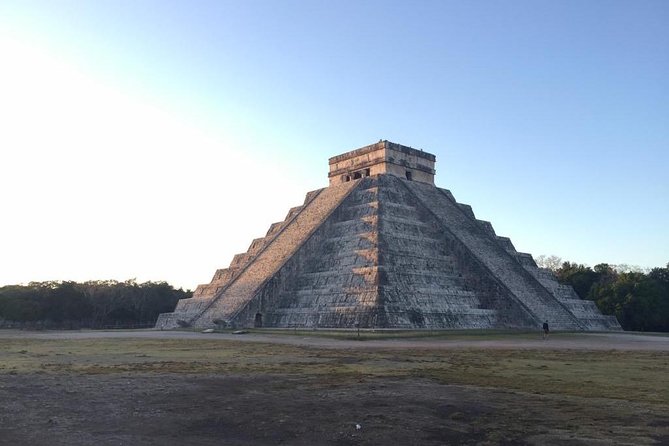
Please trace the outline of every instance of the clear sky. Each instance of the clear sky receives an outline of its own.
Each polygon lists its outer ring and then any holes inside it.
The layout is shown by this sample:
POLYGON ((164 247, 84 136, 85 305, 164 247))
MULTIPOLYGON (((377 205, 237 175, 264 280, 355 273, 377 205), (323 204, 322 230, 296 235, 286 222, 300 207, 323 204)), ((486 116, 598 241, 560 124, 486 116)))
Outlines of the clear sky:
POLYGON ((296 1, 0 0, 0 285, 47 280, 129 279, 166 281, 189 289, 209 281, 215 270, 227 266, 235 253, 245 252, 253 238, 262 237, 272 222, 283 220, 290 207, 301 204, 307 191, 327 186, 327 158, 384 139, 429 151, 437 156, 437 185, 451 190, 459 201, 471 205, 478 218, 491 221, 498 234, 510 237, 519 251, 557 256, 581 263, 626 263, 644 267, 665 266, 669 256, 669 2, 637 0, 511 1, 296 1))

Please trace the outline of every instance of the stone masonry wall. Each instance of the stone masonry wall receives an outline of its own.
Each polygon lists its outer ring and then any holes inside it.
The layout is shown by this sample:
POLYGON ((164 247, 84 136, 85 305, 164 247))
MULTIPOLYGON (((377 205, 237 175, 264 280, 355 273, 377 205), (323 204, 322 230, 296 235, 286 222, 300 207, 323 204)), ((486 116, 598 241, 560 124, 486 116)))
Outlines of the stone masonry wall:
POLYGON ((211 306, 233 280, 252 263, 256 256, 266 248, 282 231, 285 227, 291 223, 302 210, 306 206, 324 190, 320 189, 306 193, 303 205, 291 208, 283 222, 272 223, 264 238, 254 239, 246 253, 235 255, 229 267, 224 269, 218 269, 209 284, 198 285, 191 298, 179 300, 173 313, 167 313, 159 316, 156 327, 162 329, 176 328, 181 325, 189 325, 211 306))
POLYGON ((380 203, 381 215, 380 239, 381 243, 381 295, 390 326, 412 328, 516 328, 532 326, 533 320, 522 308, 514 303, 508 291, 490 278, 461 243, 447 231, 429 210, 425 208, 407 188, 402 185, 403 180, 390 176, 383 176, 380 181, 383 185, 380 203))
POLYGON ((337 327, 374 326, 377 316, 377 278, 375 267, 378 263, 376 246, 377 220, 377 195, 376 178, 366 178, 358 181, 355 189, 320 226, 281 269, 267 282, 244 310, 235 319, 234 323, 239 326, 250 325, 257 315, 261 315, 263 326, 278 327, 337 327))
POLYGON ((325 189, 319 194, 307 205, 295 217, 254 259, 224 290, 222 296, 218 296, 210 306, 193 322, 193 326, 208 327, 214 324, 214 320, 220 319, 225 320, 231 319, 248 304, 262 285, 269 280, 322 223, 354 187, 356 183, 347 183, 325 189))
POLYGON ((540 326, 544 320, 549 320, 556 329, 575 330, 583 328, 579 321, 540 284, 511 256, 497 243, 491 239, 470 214, 437 188, 426 186, 422 184, 403 181, 403 184, 409 188, 416 196, 442 223, 449 230, 501 284, 509 290, 516 300, 520 304, 534 317, 536 326, 540 326))
POLYGON ((493 240, 495 240, 512 256, 549 292, 578 319, 583 328, 587 330, 623 330, 614 316, 603 315, 592 301, 582 300, 570 285, 560 284, 552 272, 538 267, 531 254, 518 252, 508 238, 497 236, 490 223, 478 220, 479 224, 493 240))

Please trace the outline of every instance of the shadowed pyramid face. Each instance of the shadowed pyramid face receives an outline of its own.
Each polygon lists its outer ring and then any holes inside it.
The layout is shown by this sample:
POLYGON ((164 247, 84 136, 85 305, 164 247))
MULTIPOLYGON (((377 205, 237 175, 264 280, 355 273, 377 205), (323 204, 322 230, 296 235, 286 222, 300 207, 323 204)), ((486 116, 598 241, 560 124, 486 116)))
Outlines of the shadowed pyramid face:
POLYGON ((433 186, 435 156, 406 147, 383 141, 330 159, 330 187, 308 193, 302 206, 291 209, 283 222, 273 224, 265 237, 253 241, 247 253, 235 256, 229 268, 217 271, 210 284, 198 286, 193 298, 180 301, 174 313, 161 315, 156 326, 164 329, 180 326, 212 327, 217 326, 432 328, 539 328, 548 318, 556 329, 572 330, 589 329, 597 330, 620 329, 615 318, 601 315, 592 302, 579 300, 571 287, 558 284, 550 273, 539 269, 529 254, 518 253, 508 238, 498 237, 489 223, 477 220, 469 206, 457 203, 450 192, 433 186))

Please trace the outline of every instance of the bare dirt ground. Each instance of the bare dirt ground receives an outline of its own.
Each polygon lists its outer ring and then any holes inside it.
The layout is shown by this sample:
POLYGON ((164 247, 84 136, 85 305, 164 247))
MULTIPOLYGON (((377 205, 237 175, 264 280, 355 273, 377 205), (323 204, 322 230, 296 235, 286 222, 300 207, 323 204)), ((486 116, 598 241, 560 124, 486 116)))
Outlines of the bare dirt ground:
POLYGON ((479 445, 634 445, 669 444, 669 337, 628 334, 557 334, 545 342, 534 334, 482 336, 444 335, 425 337, 358 340, 296 334, 251 333, 243 334, 145 331, 37 332, 0 331, 0 445, 479 445))

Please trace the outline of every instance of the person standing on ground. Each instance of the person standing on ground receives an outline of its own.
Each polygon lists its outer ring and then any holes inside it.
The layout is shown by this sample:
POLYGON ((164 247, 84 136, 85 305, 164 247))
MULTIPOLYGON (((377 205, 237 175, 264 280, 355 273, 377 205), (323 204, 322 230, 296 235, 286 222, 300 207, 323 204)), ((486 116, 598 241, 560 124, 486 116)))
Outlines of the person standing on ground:
POLYGON ((543 339, 546 340, 548 339, 549 333, 549 327, 547 319, 543 324, 542 329, 543 327, 543 339))

